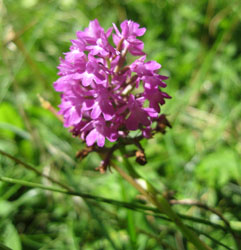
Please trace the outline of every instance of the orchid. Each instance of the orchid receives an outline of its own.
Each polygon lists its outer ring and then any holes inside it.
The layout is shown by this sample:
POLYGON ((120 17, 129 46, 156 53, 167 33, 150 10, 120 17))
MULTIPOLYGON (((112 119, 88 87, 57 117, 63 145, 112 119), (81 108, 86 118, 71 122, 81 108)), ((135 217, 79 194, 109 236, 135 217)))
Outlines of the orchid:
POLYGON ((72 45, 69 52, 64 53, 65 57, 60 59, 60 65, 58 66, 60 78, 54 84, 55 91, 62 92, 61 101, 59 114, 63 115, 64 121, 64 126, 71 127, 71 132, 75 135, 86 141, 87 146, 93 146, 96 142, 99 147, 103 147, 106 139, 112 142, 117 140, 120 137, 127 137, 130 131, 137 130, 141 130, 143 137, 151 137, 151 126, 153 122, 157 121, 160 116, 160 105, 164 105, 165 99, 171 97, 161 89, 166 87, 165 81, 168 77, 157 74, 162 65, 154 61, 146 61, 146 56, 144 52, 144 43, 136 38, 143 35, 147 29, 141 28, 139 24, 130 20, 125 20, 120 26, 120 31, 115 24, 105 32, 99 23, 95 18, 84 31, 77 31, 77 39, 71 41, 72 45), (127 64, 126 59, 127 53, 140 57, 130 64, 127 64))

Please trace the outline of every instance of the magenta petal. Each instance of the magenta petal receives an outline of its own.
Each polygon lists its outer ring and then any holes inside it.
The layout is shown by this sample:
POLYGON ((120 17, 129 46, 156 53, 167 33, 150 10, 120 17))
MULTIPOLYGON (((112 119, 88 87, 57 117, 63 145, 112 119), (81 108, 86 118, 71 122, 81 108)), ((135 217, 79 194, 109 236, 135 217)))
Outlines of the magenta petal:
POLYGON ((138 29, 138 33, 137 31, 138 36, 143 36, 146 31, 146 28, 142 28, 138 29))
POLYGON ((151 128, 150 127, 146 127, 146 128, 142 130, 142 132, 143 136, 147 138, 151 138, 152 136, 151 132, 151 128))
POLYGON ((111 34, 113 30, 113 27, 111 27, 106 31, 106 35, 108 38, 111 34))
POLYGON ((118 36, 121 36, 121 34, 116 25, 113 23, 113 26, 115 31, 118 36))
POLYGON ((64 115, 65 121, 65 126, 67 127, 71 126, 75 124, 77 124, 81 121, 82 117, 80 112, 78 112, 74 107, 69 110, 69 113, 66 114, 68 115, 64 115))
POLYGON ((154 61, 150 61, 146 63, 146 68, 151 71, 155 71, 161 68, 161 65, 158 63, 154 61))
POLYGON ((140 116, 139 119, 140 123, 146 126, 149 126, 150 124, 150 122, 148 118, 147 117, 147 113, 146 115, 144 114, 140 116))
POLYGON ((113 37, 113 41, 116 46, 118 45, 121 39, 120 37, 119 37, 115 34, 113 34, 112 39, 113 37))
POLYGON ((95 103, 93 99, 86 99, 83 104, 83 105, 82 109, 85 110, 89 110, 93 108, 94 104, 95 103))
POLYGON ((117 140, 118 138, 118 133, 116 132, 111 132, 110 135, 107 136, 107 139, 111 142, 113 142, 117 140))
POLYGON ((98 103, 96 103, 93 108, 91 113, 91 117, 92 119, 96 119, 100 116, 101 112, 101 111, 100 107, 98 103))
POLYGON ((114 116, 107 113, 103 113, 104 118, 106 121, 110 121, 113 117, 114 116))
POLYGON ((98 137, 98 131, 97 133, 96 129, 94 129, 90 132, 89 133, 86 138, 86 142, 87 146, 92 146, 94 144, 98 137))
POLYGON ((85 87, 89 86, 92 82, 93 78, 92 75, 86 72, 85 72, 82 77, 82 85, 85 87))
POLYGON ((71 86, 75 84, 76 82, 72 79, 72 75, 66 75, 61 77, 56 81, 54 83, 54 87, 56 91, 62 92, 66 91, 71 88, 71 86))
POLYGON ((129 49, 130 53, 135 56, 142 56, 146 54, 141 50, 143 49, 138 49, 140 48, 130 46, 129 49))
POLYGON ((103 147, 105 143, 105 137, 101 134, 99 132, 97 139, 97 144, 99 147, 103 147))
POLYGON ((126 125, 127 129, 132 130, 136 130, 138 127, 138 121, 133 114, 131 114, 126 121, 126 125))

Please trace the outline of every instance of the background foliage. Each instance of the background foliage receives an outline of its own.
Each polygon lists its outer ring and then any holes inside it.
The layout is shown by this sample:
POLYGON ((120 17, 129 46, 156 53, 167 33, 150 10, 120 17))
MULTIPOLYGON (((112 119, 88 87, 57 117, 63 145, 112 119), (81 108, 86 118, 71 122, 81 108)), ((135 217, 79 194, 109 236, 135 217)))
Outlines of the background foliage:
MULTIPOLYGON (((69 40, 75 38, 75 32, 86 27, 90 20, 97 18, 103 27, 108 28, 112 22, 119 23, 125 19, 132 19, 148 29, 143 38, 148 59, 157 61, 163 65, 162 74, 169 76, 167 91, 174 97, 163 108, 174 127, 165 135, 157 135, 151 140, 143 142, 148 160, 147 166, 139 166, 131 159, 138 172, 146 176, 157 189, 168 194, 170 198, 179 200, 186 199, 198 200, 220 211, 231 224, 234 229, 241 229, 241 168, 240 164, 241 146, 240 134, 241 128, 240 118, 241 112, 241 83, 240 79, 241 59, 240 54, 241 48, 240 1, 211 0, 207 1, 109 0, 82 1, 68 0, 51 1, 43 0, 6 0, 0 2, 0 42, 1 46, 0 71, 0 149, 5 151, 32 164, 40 171, 55 178, 79 191, 122 201, 132 202, 137 200, 137 192, 114 172, 102 175, 95 170, 100 160, 94 153, 79 163, 75 158, 76 152, 85 146, 80 140, 73 138, 57 119, 48 111, 41 107, 37 95, 40 94, 56 107, 60 101, 59 94, 54 92, 52 84, 57 78, 58 59, 70 46, 69 40)), ((117 206, 102 203, 19 185, 0 182, 0 242, 14 250, 31 249, 193 249, 170 222, 117 206)), ((52 185, 49 181, 22 167, 4 156, 0 156, 0 175, 23 180, 41 183, 46 186, 52 185)), ((230 234, 206 225, 191 221, 185 221, 189 225, 213 237, 217 243, 201 234, 201 238, 214 249, 226 249, 217 242, 220 242, 234 250, 234 242, 230 234)), ((194 216, 221 225, 221 219, 209 211, 193 206, 175 205, 175 210, 185 215, 194 216)))

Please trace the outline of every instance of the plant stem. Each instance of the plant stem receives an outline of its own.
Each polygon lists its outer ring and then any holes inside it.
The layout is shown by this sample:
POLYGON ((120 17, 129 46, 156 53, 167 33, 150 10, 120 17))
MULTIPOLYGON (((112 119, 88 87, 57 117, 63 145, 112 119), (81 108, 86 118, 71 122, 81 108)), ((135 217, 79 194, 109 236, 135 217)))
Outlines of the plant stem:
POLYGON ((73 191, 72 190, 70 187, 63 183, 53 178, 52 177, 45 174, 38 170, 34 167, 27 163, 5 152, 0 149, 0 154, 1 154, 11 159, 25 168, 34 172, 38 175, 43 177, 47 179, 53 183, 55 183, 65 189, 69 191, 73 191))
MULTIPOLYGON (((205 243, 200 240, 196 234, 187 227, 184 224, 177 214, 173 211, 167 200, 163 197, 157 197, 157 195, 154 191, 153 193, 154 187, 151 188, 152 191, 146 190, 130 176, 121 169, 114 164, 112 162, 112 165, 119 174, 125 179, 143 195, 145 196, 148 201, 157 207, 159 211, 167 215, 176 225, 181 231, 186 238, 199 250, 208 250, 212 249, 208 247, 205 243)), ((130 168, 130 164, 128 164, 128 168, 130 168)), ((149 185, 151 185, 150 182, 149 185)))

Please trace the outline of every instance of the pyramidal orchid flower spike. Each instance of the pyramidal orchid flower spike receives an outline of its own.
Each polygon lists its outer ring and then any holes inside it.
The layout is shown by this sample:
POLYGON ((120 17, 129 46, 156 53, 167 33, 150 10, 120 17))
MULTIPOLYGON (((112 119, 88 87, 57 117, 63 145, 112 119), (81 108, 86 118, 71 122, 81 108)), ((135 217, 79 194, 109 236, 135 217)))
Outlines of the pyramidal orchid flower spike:
POLYGON ((166 102, 164 100, 171 97, 161 89, 167 87, 164 81, 168 77, 157 74, 162 65, 154 61, 146 61, 146 56, 143 51, 144 43, 137 38, 145 34, 146 28, 140 28, 138 23, 128 20, 122 22, 119 30, 115 24, 105 32, 99 23, 95 18, 84 31, 77 31, 77 39, 71 41, 70 52, 64 53, 65 57, 60 59, 59 72, 59 78, 54 84, 55 91, 62 92, 61 101, 59 114, 63 115, 65 127, 71 127, 71 131, 74 136, 79 136, 82 140, 86 141, 87 146, 93 146, 96 142, 99 147, 104 147, 106 139, 112 142, 116 141, 119 137, 127 137, 130 131, 138 130, 142 132, 143 137, 151 137, 151 124, 161 118, 160 111, 160 106, 166 102), (128 53, 140 57, 130 64, 127 64, 126 57, 128 53))

